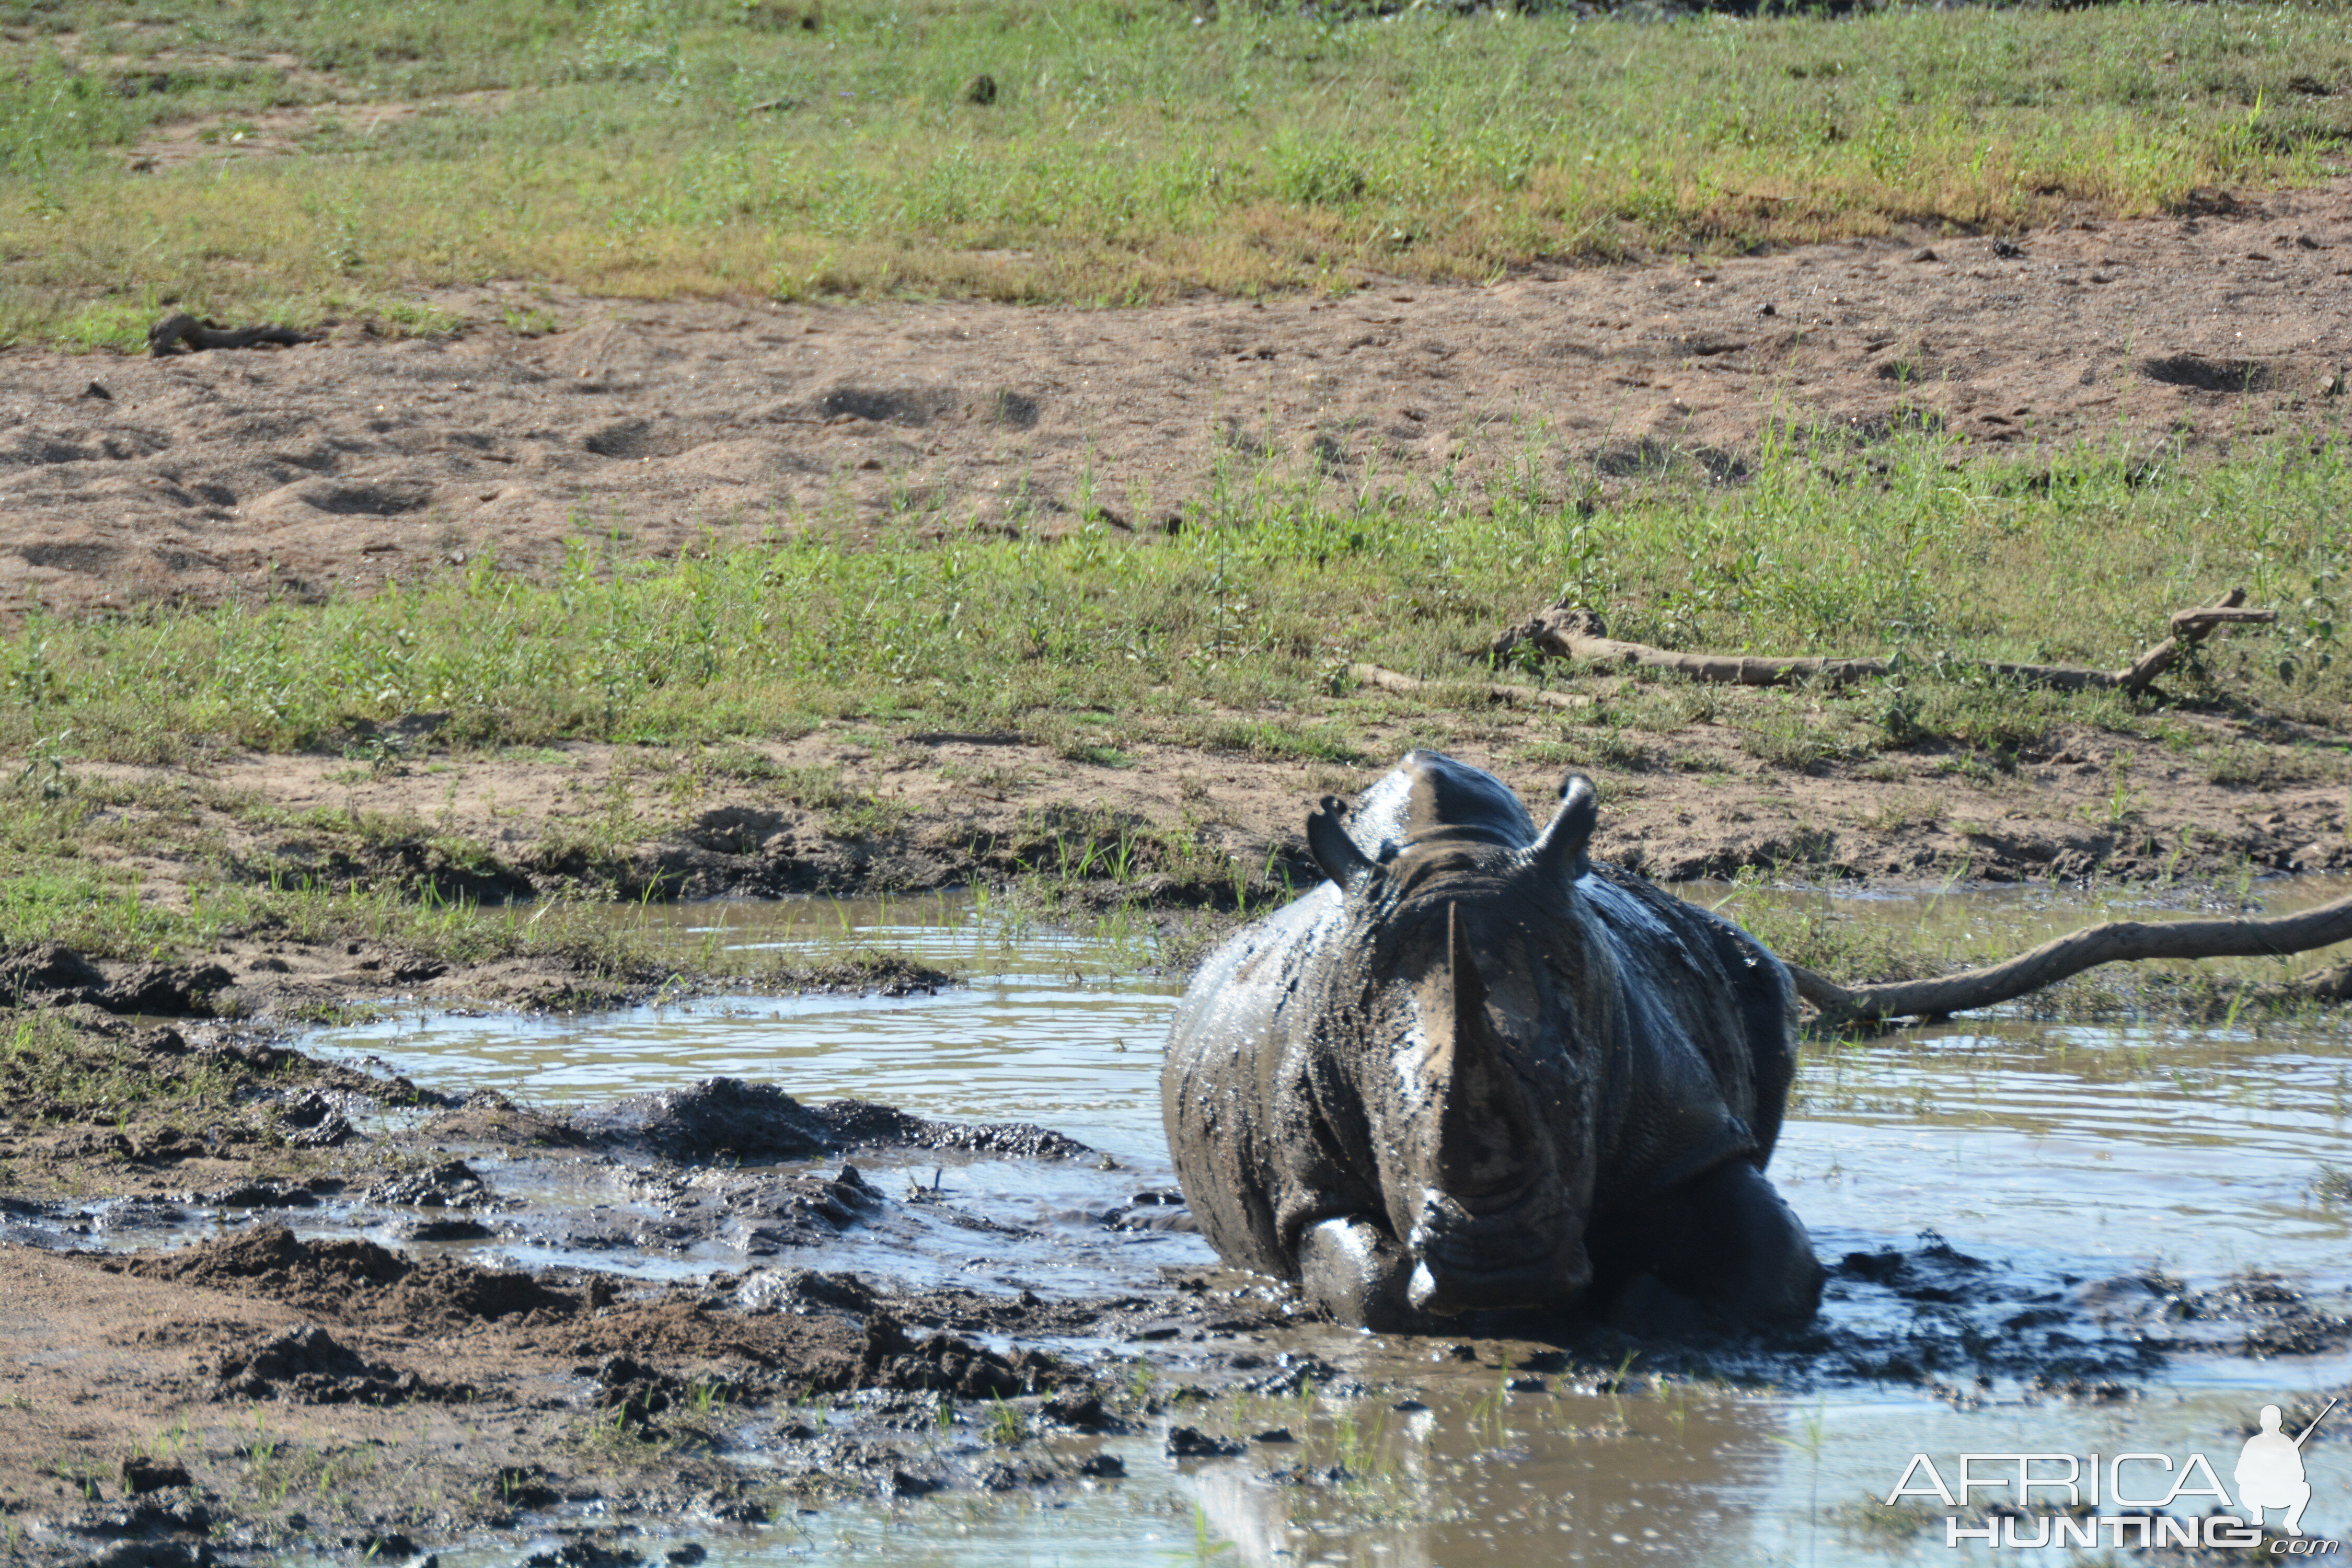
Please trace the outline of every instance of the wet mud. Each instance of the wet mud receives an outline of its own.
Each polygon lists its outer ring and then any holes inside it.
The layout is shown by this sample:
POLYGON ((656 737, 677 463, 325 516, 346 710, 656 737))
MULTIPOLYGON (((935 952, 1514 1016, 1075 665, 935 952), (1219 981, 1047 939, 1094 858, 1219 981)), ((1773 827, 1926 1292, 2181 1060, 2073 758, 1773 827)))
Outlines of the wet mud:
POLYGON ((60 989, 62 1005, 17 1010, 49 1029, 52 1076, 101 1075, 110 1092, 16 1100, 1 1134, 0 1274, 20 1439, 0 1453, 0 1521, 34 1561, 172 1565, 271 1559, 291 1550, 397 1562, 458 1546, 576 1565, 640 1562, 656 1535, 761 1529, 836 1503, 1015 1492, 1052 1500, 1122 1486, 1139 1451, 1305 1497, 1357 1498, 1365 1458, 1304 1447, 1289 1429, 1334 1400, 1407 1419, 1469 1386, 1562 1407, 1691 1388, 1817 1394, 1904 1387, 1964 1411, 1994 1400, 2098 1406, 2139 1401, 2181 1357, 2326 1360, 2352 1344, 2352 1302, 2254 1268, 2207 1286, 1942 1238, 1845 1249, 1821 1238, 1832 1278, 1817 1323, 1771 1337, 1732 1332, 1653 1298, 1583 1321, 1473 1314, 1436 1337, 1358 1335, 1318 1321, 1286 1285, 1217 1268, 1165 1178, 1044 1127, 939 1121, 857 1099, 806 1104, 780 1085, 719 1077, 562 1112, 323 1061, 229 1023, 121 1018, 60 989))

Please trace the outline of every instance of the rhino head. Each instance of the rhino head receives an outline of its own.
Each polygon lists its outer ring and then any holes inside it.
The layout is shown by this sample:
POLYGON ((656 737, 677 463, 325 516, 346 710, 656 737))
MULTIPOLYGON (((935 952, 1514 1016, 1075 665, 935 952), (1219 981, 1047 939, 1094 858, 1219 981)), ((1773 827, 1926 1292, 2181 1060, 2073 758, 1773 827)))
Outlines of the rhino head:
POLYGON ((1423 825, 1370 854, 1342 827, 1343 804, 1328 798, 1308 823, 1309 847, 1345 897, 1340 927, 1323 947, 1324 1037, 1317 1049, 1335 1080, 1318 1100, 1356 1135, 1339 1134, 1358 1179, 1336 1184, 1355 1189, 1327 1207, 1352 1209, 1385 1234, 1356 1237, 1357 1268, 1391 1277, 1360 1285, 1423 1314, 1573 1302, 1593 1278, 1585 1241, 1599 1155, 1595 1086, 1605 1066, 1594 1058, 1616 1035, 1611 958, 1585 929, 1574 884, 1585 872, 1597 802, 1590 781, 1570 777, 1553 820, 1534 838, 1515 799, 1498 821, 1481 825, 1475 813, 1422 811, 1423 825), (1369 1164, 1378 1193, 1362 1193, 1360 1174, 1369 1164))

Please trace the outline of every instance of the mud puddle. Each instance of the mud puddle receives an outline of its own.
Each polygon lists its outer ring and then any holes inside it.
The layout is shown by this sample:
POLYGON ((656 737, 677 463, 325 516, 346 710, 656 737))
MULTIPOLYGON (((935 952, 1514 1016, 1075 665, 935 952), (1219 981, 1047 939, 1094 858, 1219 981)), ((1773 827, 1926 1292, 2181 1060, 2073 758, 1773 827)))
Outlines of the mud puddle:
POLYGON ((1157 1079, 1168 1011, 1183 989, 1184 976, 1150 972, 1150 941, 1113 921, 1087 934, 1003 921, 963 894, 918 899, 657 906, 615 918, 671 924, 677 942, 827 955, 873 947, 967 977, 959 986, 898 996, 832 994, 656 1004, 588 1018, 426 1011, 306 1037, 305 1048, 377 1057, 404 1074, 414 1067, 443 1090, 490 1089, 532 1102, 589 1103, 717 1075, 776 1081, 803 1101, 855 1096, 949 1120, 1035 1121, 1116 1156, 1165 1164, 1157 1079))
MULTIPOLYGON (((1286 1314, 1280 1298, 1225 1275, 1183 1223, 1158 1124, 1159 1041, 1181 982, 1143 971, 1149 952, 1117 930, 1088 935, 1013 926, 952 898, 912 905, 699 906, 677 911, 681 943, 881 946, 956 969, 969 983, 917 995, 679 1002, 586 1019, 416 1015, 312 1035, 306 1050, 381 1063, 467 1101, 425 1123, 449 1160, 387 1184, 149 1207, 89 1205, 0 1220, 83 1234, 75 1245, 151 1245, 255 1219, 478 1263, 687 1285, 739 1312, 864 1314, 871 1361, 876 1286, 912 1325, 908 1303, 954 1300, 940 1320, 1001 1359, 1043 1351, 1103 1397, 960 1398, 922 1381, 747 1413, 714 1438, 715 1461, 762 1478, 824 1472, 839 1484, 758 1516, 550 1503, 501 1536, 440 1552, 446 1568, 547 1561, 801 1562, 1516 1564, 1673 1555, 1706 1563, 1870 1563, 1944 1552, 1943 1511, 1878 1507, 1919 1452, 1956 1478, 1960 1454, 2204 1454, 2225 1480, 2261 1405, 2282 1404, 2295 1427, 2352 1377, 2352 1195, 2330 1172, 2352 1168, 2352 1030, 2342 1021, 2191 1029, 1975 1019, 1870 1041, 1811 1041, 1773 1173, 1834 1271, 1817 1330, 1771 1343, 1674 1342, 1617 1326, 1549 1336, 1511 1322, 1465 1323, 1461 1340, 1371 1339, 1286 1314), (912 1136, 792 1155, 789 1116, 741 1147, 630 1143, 631 1127, 698 1137, 686 1083, 712 1079, 776 1083, 806 1104, 848 1096, 923 1118, 1046 1127, 1086 1147, 912 1136), (661 1117, 577 1110, 633 1097, 655 1097, 661 1117)), ((2042 892, 1847 900, 1738 889, 1848 919, 1938 921, 2028 942, 2114 910, 2042 892)), ((2307 1448, 2313 1535, 2352 1531, 2352 1445, 2327 1427, 2307 1448)), ((730 1138, 764 1122, 757 1089, 712 1090, 730 1138)), ((826 1124, 844 1138, 878 1125, 850 1110, 826 1124)))
MULTIPOLYGON (((1303 1327, 1287 1340, 1363 1398, 1316 1396, 1311 1377, 1226 1394, 1209 1426, 1242 1446, 1235 1457, 1171 1458, 1166 1427, 1100 1441, 1126 1473, 1064 1495, 833 1507, 722 1549, 722 1556, 923 1562, 1183 1561, 1517 1563, 1672 1552, 1713 1562, 1882 1560, 1904 1542, 1864 1500, 1892 1489, 1911 1453, 2234 1450, 2254 1406, 2345 1382, 2344 1289, 2352 1283, 2352 1209, 2326 1198, 2326 1166, 2352 1164, 2352 1041, 2342 1027, 2172 1030, 1991 1018, 1858 1043, 1813 1042, 1774 1173, 1838 1269, 1808 1376, 1784 1362, 1781 1392, 1594 1375, 1521 1343, 1388 1345, 1303 1327)), ((378 1055, 420 1079, 600 1099, 712 1072, 772 1078, 806 1098, 857 1093, 928 1115, 1038 1121, 1105 1151, 1121 1168, 1000 1163, 945 1170, 944 1186, 1011 1231, 965 1279, 1150 1291, 1160 1265, 1212 1262, 1196 1237, 1155 1233, 1146 1246, 1103 1247, 1087 1215, 1169 1181, 1158 1115, 1159 1037, 1180 982, 1136 973, 1132 944, 1034 930, 1012 936, 951 899, 919 907, 821 905, 764 926, 747 909, 682 910, 682 942, 878 944, 960 969, 970 985, 933 995, 656 1006, 589 1023, 440 1017, 399 1021, 314 1042, 378 1055)), ((2099 900, 2043 889, 1843 899, 1739 890, 1847 918, 2024 944, 2093 919, 2148 917, 2161 896, 2099 900)), ((2316 1443, 2313 1532, 2352 1527, 2342 1451, 2316 1443)), ((2339 895, 2316 882, 2260 891, 2272 910, 2339 895)), ((818 1267, 875 1268, 851 1241, 818 1267)), ((1160 1362, 1181 1380, 1189 1358, 1167 1346, 1160 1362)), ((929 1179, 910 1159, 890 1179, 929 1179)))

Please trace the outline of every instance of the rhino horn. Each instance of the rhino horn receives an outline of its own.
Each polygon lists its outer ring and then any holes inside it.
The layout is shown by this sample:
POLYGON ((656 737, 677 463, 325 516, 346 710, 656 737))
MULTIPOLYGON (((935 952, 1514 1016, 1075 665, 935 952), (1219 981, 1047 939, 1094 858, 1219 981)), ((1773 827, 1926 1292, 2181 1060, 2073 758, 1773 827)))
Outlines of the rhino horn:
POLYGON ((1572 881, 1589 873, 1589 843, 1597 821, 1597 793, 1590 779, 1580 774, 1571 774, 1562 783, 1560 805, 1528 852, 1528 861, 1561 881, 1572 881))
POLYGON ((1522 1184, 1528 1176, 1524 1164, 1532 1128, 1491 1034, 1486 1016, 1487 989, 1471 951, 1469 933, 1456 906, 1448 905, 1448 968, 1437 1016, 1448 1037, 1433 1057, 1432 1088, 1438 1100, 1434 1173, 1443 1191, 1458 1197, 1476 1197, 1522 1184))
POLYGON ((1377 867, 1347 833, 1340 824, 1349 808, 1339 797, 1326 795, 1319 804, 1319 809, 1309 816, 1307 829, 1309 849, 1321 870, 1343 889, 1350 889, 1377 867))

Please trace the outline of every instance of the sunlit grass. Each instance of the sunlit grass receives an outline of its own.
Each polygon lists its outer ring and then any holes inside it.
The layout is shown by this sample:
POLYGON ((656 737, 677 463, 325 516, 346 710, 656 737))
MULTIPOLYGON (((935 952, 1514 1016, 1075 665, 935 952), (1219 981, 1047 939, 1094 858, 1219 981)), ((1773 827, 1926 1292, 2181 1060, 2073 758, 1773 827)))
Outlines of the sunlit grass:
POLYGON ((1886 10, 1843 19, 1704 17, 1651 25, 1498 12, 1322 21, 1239 5, 962 5, 942 0, 827 5, 813 31, 782 6, 425 3, 343 11, 266 2, 228 12, 167 0, 131 23, 95 0, 37 7, 18 1, 0 15, 25 30, 0 89, 0 332, 127 344, 161 302, 302 318, 389 308, 436 286, 508 277, 646 297, 944 292, 1003 299, 1115 301, 1214 290, 1352 287, 1364 277, 1473 280, 1535 263, 1601 259, 1642 250, 1723 252, 1916 225, 2005 229, 2065 212, 2152 213, 2205 185, 2308 180, 2340 163, 2352 117, 2352 40, 2341 6, 2106 5, 2084 10, 1886 10), (191 116, 219 134, 193 165, 129 173, 131 148, 191 116), (285 155, 246 157, 235 141, 264 109, 346 101, 294 126, 285 155), (371 118, 381 103, 425 106, 413 119, 371 118))
MULTIPOLYGON (((1397 705, 1345 676, 1351 660, 1439 678, 1479 674, 1473 654, 1533 606, 1563 595, 1604 611, 1617 635, 1665 646, 1796 655, 1904 652, 1904 679, 1819 693, 1718 694, 1658 682, 1534 725, 1557 731, 1563 761, 1703 721, 1737 723, 1752 755, 1794 771, 1890 747, 1948 742, 2010 753, 2057 723, 2139 723, 2123 698, 2025 691, 1973 674, 1966 659, 2016 658, 2117 668, 2161 637, 2169 613, 2239 584, 2283 616, 2278 629, 2232 637, 2180 688, 2326 723, 2341 714, 2352 672, 2333 655, 2352 469, 2336 443, 2289 443, 2196 470, 2086 450, 2030 473, 1950 464, 1943 444, 1922 437, 1881 447, 1864 468, 1834 445, 1780 447, 1736 489, 1661 480, 1600 511, 1537 489, 1498 497, 1491 510, 1301 482, 1228 486, 1179 537, 1118 535, 1097 524, 1062 542, 971 531, 930 544, 895 529, 867 539, 810 523, 744 533, 669 563, 611 557, 585 535, 551 580, 512 577, 486 551, 466 566, 370 597, 251 604, 72 622, 33 615, 0 644, 0 753, 22 756, 27 790, 70 757, 172 762, 197 737, 266 749, 359 747, 369 725, 414 712, 439 714, 436 745, 530 745, 562 739, 679 742, 798 735, 828 720, 869 722, 877 737, 919 727, 1007 730, 1097 766, 1146 742, 1356 766, 1364 721, 1397 705)), ((855 833, 888 831, 886 806, 814 773, 770 781, 855 833)), ((2122 779, 2113 816, 2126 821, 2138 783, 2122 779)), ((1555 679, 1560 668, 1531 665, 1514 679, 1555 679)))

